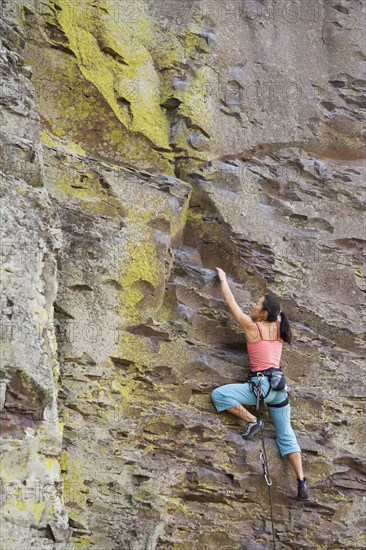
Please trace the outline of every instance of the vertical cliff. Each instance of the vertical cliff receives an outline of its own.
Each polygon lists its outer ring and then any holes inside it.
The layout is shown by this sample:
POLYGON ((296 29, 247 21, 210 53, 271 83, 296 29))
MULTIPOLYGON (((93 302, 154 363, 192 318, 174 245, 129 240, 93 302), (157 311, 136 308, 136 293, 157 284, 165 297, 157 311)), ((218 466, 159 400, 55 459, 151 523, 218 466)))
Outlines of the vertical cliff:
POLYGON ((9 550, 93 548, 104 550, 270 549, 271 529, 267 489, 259 459, 260 439, 242 441, 240 422, 226 413, 216 414, 209 395, 217 385, 244 380, 248 367, 244 336, 223 302, 214 267, 220 266, 228 273, 231 290, 245 311, 266 291, 275 294, 292 321, 294 344, 283 351, 283 366, 291 392, 292 416, 312 494, 308 502, 296 501, 296 479, 286 460, 280 458, 268 414, 264 432, 273 484, 275 532, 278 549, 361 549, 363 545, 365 470, 362 408, 364 401, 362 306, 364 302, 364 177, 365 59, 361 1, 299 3, 190 0, 9 0, 2 3, 1 69, 2 73, 1 158, 2 235, 1 250, 2 367, 0 385, 2 430, 1 509, 2 548, 9 550))

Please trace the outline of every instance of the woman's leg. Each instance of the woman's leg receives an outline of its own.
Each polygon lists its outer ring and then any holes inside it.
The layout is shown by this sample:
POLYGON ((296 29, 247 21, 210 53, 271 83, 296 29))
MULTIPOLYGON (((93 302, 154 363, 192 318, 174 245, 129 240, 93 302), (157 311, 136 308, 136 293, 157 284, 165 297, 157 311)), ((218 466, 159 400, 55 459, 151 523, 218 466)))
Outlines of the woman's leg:
POLYGON ((304 475, 302 466, 301 453, 299 452, 292 452, 294 453, 290 453, 287 455, 290 462, 297 476, 298 481, 299 480, 303 480, 304 479, 304 475))
POLYGON ((256 422, 256 417, 246 410, 243 405, 255 405, 256 401, 255 395, 250 389, 248 383, 243 383, 239 384, 227 384, 213 390, 211 394, 211 398, 218 412, 225 410, 238 417, 250 422, 256 422))
POLYGON ((244 419, 248 422, 253 423, 257 422, 257 418, 241 405, 239 404, 238 404, 228 409, 226 409, 226 411, 240 418, 244 419))
POLYGON ((263 421, 259 421, 255 416, 245 409, 243 405, 256 405, 256 398, 254 393, 250 388, 248 383, 243 383, 241 384, 228 384, 215 389, 211 394, 211 398, 219 412, 225 410, 234 415, 247 421, 248 425, 246 432, 242 435, 243 439, 248 439, 264 427, 263 421))
MULTIPOLYGON (((268 404, 269 411, 276 431, 276 440, 281 456, 283 457, 290 454, 299 455, 301 451, 294 432, 291 425, 290 412, 291 414, 290 403, 281 408, 272 407, 268 404)), ((294 458, 290 459, 291 464, 295 464, 298 469, 299 465, 299 460, 297 456, 294 458)))
POLYGON ((309 495, 305 477, 303 472, 301 456, 301 451, 291 425, 290 414, 290 404, 279 408, 269 407, 271 416, 276 430, 276 440, 282 457, 287 456, 296 474, 298 482, 298 499, 307 499, 309 495))

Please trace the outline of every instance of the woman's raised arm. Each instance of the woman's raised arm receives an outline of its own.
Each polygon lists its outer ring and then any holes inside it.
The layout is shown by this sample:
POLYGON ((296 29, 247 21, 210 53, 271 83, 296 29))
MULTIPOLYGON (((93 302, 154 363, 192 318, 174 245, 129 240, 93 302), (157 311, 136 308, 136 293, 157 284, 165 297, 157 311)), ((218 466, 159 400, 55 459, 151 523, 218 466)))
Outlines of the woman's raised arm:
POLYGON ((231 291, 226 278, 226 273, 220 268, 216 267, 221 284, 221 289, 224 299, 236 321, 245 329, 248 328, 248 325, 252 325, 253 321, 251 317, 243 312, 237 303, 234 296, 231 291))

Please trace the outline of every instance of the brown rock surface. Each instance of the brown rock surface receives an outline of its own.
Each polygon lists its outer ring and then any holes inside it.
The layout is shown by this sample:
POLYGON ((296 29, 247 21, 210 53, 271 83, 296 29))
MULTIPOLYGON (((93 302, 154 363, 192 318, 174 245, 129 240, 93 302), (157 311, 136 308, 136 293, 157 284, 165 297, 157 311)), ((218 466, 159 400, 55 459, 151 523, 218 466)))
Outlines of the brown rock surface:
POLYGON ((269 549, 272 539, 267 487, 259 458, 260 438, 242 442, 240 421, 225 413, 217 414, 209 397, 213 387, 245 379, 248 367, 244 336, 223 301, 214 268, 219 265, 228 273, 230 287, 244 311, 265 291, 276 295, 293 323, 294 344, 284 348, 282 363, 291 392, 292 417, 312 495, 307 502, 297 502, 295 477, 286 459, 280 459, 268 413, 264 433, 273 488, 276 547, 282 549, 360 549, 364 547, 365 442, 362 418, 365 390, 363 363, 364 246, 365 240, 363 209, 365 170, 363 143, 365 105, 363 4, 357 1, 293 3, 192 0, 82 0, 11 0, 3 3, 1 55, 2 259, 1 307, 2 311, 1 432, 2 472, 2 548, 10 550, 92 548, 103 550, 269 549))

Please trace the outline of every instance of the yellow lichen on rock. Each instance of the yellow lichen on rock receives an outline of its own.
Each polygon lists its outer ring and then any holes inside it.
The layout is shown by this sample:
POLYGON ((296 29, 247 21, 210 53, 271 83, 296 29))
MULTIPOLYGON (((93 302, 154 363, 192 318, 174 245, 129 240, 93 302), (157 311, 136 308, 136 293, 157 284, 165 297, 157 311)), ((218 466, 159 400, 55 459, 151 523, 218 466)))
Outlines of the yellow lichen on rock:
MULTIPOLYGON (((160 22, 156 20, 144 2, 123 2, 116 4, 110 0, 101 7, 88 0, 76 4, 63 0, 55 0, 50 6, 53 11, 43 15, 44 25, 41 36, 53 47, 48 50, 53 62, 45 64, 44 50, 37 50, 33 53, 34 81, 39 92, 41 118, 48 135, 43 136, 44 144, 55 146, 51 134, 58 136, 68 148, 84 156, 90 152, 124 161, 148 169, 174 175, 174 158, 178 158, 181 165, 187 165, 187 154, 193 164, 207 160, 211 120, 208 92, 209 71, 198 58, 195 68, 187 72, 187 89, 178 91, 173 88, 173 77, 183 74, 191 57, 196 61, 197 45, 203 40, 199 33, 199 21, 194 21, 186 35, 177 36, 172 30, 167 29, 162 38, 160 22), (171 117, 163 105, 170 96, 182 102, 176 114, 184 123, 184 129, 171 142, 171 117), (57 33, 50 33, 48 28, 58 28, 57 33), (70 53, 60 53, 59 48, 70 53)), ((207 54, 200 47, 198 56, 207 54)))
POLYGON ((55 182, 55 188, 58 193, 63 194, 66 200, 73 200, 86 211, 110 217, 120 216, 120 204, 118 200, 106 192, 96 174, 92 172, 82 173, 84 166, 75 164, 71 167, 64 166, 63 173, 55 182))
POLYGON ((66 452, 63 452, 61 471, 63 482, 63 499, 66 505, 68 504, 71 516, 75 519, 79 518, 82 511, 85 507, 85 501, 89 492, 89 487, 84 484, 85 478, 86 466, 82 464, 75 459, 71 460, 68 455, 66 459, 65 457, 66 452))
POLYGON ((155 243, 153 230, 148 224, 153 214, 149 211, 136 208, 131 208, 128 214, 128 219, 132 228, 131 234, 127 244, 126 253, 124 257, 121 261, 121 276, 119 282, 123 289, 121 299, 120 310, 120 314, 123 324, 131 325, 142 321, 146 315, 146 312, 140 308, 138 304, 145 296, 138 284, 139 282, 146 283, 149 287, 148 292, 153 293, 155 288, 161 280, 161 276, 164 271, 163 266, 159 265, 155 243))
MULTIPOLYGON (((149 24, 138 3, 135 3, 136 19, 123 26, 123 9, 119 13, 120 19, 113 18, 94 9, 92 3, 84 2, 82 13, 83 17, 70 18, 69 2, 65 0, 58 0, 58 4, 61 9, 58 20, 77 59, 80 70, 86 79, 94 84, 124 126, 134 132, 140 132, 150 139, 155 146, 168 149, 168 123, 159 105, 159 79, 150 53, 140 40, 138 32, 149 32, 149 24)), ((113 10, 113 5, 109 2, 109 9, 113 10)))

